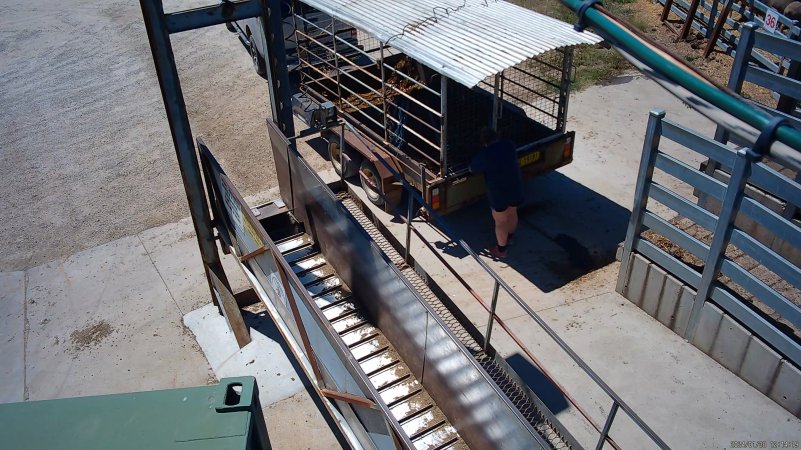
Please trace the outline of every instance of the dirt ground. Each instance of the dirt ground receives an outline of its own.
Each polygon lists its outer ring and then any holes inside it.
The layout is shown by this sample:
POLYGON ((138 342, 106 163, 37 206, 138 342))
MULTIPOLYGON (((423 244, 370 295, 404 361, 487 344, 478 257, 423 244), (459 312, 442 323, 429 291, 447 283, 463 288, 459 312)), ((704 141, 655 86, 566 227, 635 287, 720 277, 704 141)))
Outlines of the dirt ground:
MULTIPOLYGON (((52 2, 41 0, 18 2, 0 0, 0 163, 2 206, 0 210, 0 271, 23 269, 187 216, 187 206, 138 2, 114 0, 100 3, 83 0, 67 0, 54 7, 52 2)), ((194 134, 204 136, 246 196, 274 186, 273 166, 264 124, 268 109, 266 84, 252 69, 248 55, 234 35, 221 26, 174 36, 173 42, 194 134)), ((171 1, 166 8, 189 7, 203 2, 171 1)))
MULTIPOLYGON (((113 0, 100 4, 86 0, 66 0, 53 9, 50 2, 37 0, 22 3, 0 0, 0 181, 0 249, 0 271, 24 269, 187 216, 186 202, 138 3, 113 0)), ((245 196, 275 187, 274 167, 264 124, 268 111, 267 84, 253 72, 248 54, 234 35, 221 26, 173 36, 173 43, 194 134, 204 136, 245 196)), ((646 25, 648 34, 725 83, 731 58, 718 53, 712 61, 701 61, 691 43, 672 44, 672 34, 658 21, 659 7, 648 0, 636 0, 632 6, 638 23, 646 25)), ((208 2, 193 0, 167 0, 166 10, 191 7, 208 2)), ((314 166, 323 166, 322 161, 313 161, 314 166)))
MULTIPOLYGON (((700 33, 693 31, 686 41, 677 41, 677 33, 683 23, 675 14, 671 14, 665 24, 660 21, 663 5, 647 0, 635 0, 633 4, 634 15, 633 20, 643 28, 645 33, 652 39, 659 44, 698 69, 722 86, 727 85, 733 62, 733 57, 724 53, 718 47, 711 53, 709 58, 703 58, 703 53, 707 42, 700 33)), ((775 103, 768 90, 746 82, 743 88, 743 95, 766 104, 775 103)), ((735 12, 731 15, 736 21, 740 16, 735 12)), ((727 25, 726 29, 731 29, 727 25)))

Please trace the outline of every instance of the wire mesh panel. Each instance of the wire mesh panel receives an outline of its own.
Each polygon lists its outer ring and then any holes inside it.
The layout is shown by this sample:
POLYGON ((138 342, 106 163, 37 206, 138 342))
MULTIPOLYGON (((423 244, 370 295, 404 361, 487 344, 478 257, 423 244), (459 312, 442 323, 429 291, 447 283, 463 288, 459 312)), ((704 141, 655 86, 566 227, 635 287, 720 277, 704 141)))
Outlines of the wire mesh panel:
POLYGON ((493 110, 497 110, 497 131, 502 138, 511 140, 516 146, 520 147, 563 130, 568 86, 569 67, 565 68, 566 51, 555 50, 506 69, 495 77, 488 77, 472 90, 453 83, 448 92, 448 160, 453 171, 465 170, 471 159, 480 149, 479 137, 482 128, 493 126, 493 110), (497 93, 498 103, 494 102, 497 93))
POLYGON ((386 45, 360 30, 341 30, 333 19, 326 25, 313 17, 314 12, 302 7, 296 10, 296 33, 300 63, 300 90, 317 102, 332 101, 348 121, 362 129, 373 140, 389 144, 414 162, 423 163, 435 170, 439 164, 443 122, 440 110, 439 75, 411 58, 386 45), (336 37, 332 37, 332 29, 337 29, 336 37))
POLYGON ((567 98, 569 89, 570 49, 554 50, 524 61, 482 81, 478 86, 470 88, 455 82, 444 82, 440 73, 378 40, 363 31, 341 27, 334 19, 320 20, 319 13, 302 6, 296 10, 296 34, 301 70, 300 90, 317 102, 332 101, 346 119, 374 141, 385 144, 399 156, 402 163, 417 172, 421 163, 440 176, 460 175, 466 172, 471 159, 480 149, 479 137, 482 127, 496 127, 501 137, 511 139, 519 148, 564 131, 567 98), (442 95, 442 86, 447 86, 447 91, 442 95))

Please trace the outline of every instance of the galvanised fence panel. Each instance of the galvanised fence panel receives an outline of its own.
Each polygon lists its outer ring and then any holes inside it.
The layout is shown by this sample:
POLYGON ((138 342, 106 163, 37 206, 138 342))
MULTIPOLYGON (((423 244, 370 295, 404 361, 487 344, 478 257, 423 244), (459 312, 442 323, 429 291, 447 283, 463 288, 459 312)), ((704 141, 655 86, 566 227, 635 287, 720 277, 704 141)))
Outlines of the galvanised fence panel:
POLYGON ((737 225, 738 215, 744 215, 792 246, 801 249, 801 225, 765 206, 747 194, 756 186, 767 195, 795 202, 801 201, 801 184, 777 171, 747 148, 736 149, 710 139, 666 119, 663 111, 654 111, 650 114, 635 193, 634 206, 624 244, 620 280, 628 280, 633 252, 644 256, 692 288, 697 292, 684 338, 691 340, 698 329, 704 302, 711 301, 796 365, 801 365, 801 345, 798 338, 801 334, 801 269, 737 225), (687 162, 663 150, 668 144, 720 163, 729 174, 728 180, 722 181, 687 162), (679 181, 701 195, 715 199, 721 205, 717 213, 705 209, 662 181, 663 177, 679 181), (693 227, 682 228, 674 217, 669 218, 657 204, 666 207, 678 217, 693 222, 693 227), (668 240, 673 246, 659 245, 655 236, 668 240), (700 267, 692 261, 701 261, 700 267))

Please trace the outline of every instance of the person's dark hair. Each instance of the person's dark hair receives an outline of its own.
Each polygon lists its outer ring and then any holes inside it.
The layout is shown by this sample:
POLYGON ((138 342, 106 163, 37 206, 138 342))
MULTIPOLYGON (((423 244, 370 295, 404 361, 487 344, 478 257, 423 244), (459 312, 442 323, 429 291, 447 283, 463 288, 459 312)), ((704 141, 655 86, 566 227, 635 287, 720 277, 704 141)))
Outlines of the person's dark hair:
POLYGON ((480 141, 483 146, 486 146, 495 142, 498 140, 498 136, 495 131, 488 127, 481 128, 480 137, 480 141))

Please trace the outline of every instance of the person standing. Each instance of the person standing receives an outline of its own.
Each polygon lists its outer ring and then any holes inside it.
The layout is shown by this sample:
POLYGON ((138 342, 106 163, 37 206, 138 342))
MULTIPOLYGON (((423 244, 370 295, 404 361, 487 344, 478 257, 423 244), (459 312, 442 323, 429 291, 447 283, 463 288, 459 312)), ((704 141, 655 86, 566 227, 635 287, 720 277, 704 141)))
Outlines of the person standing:
POLYGON ((501 140, 495 131, 488 128, 483 128, 480 137, 482 148, 476 156, 471 161, 470 170, 474 173, 482 173, 485 178, 486 191, 488 196, 494 222, 497 245, 488 248, 489 253, 496 258, 505 258, 507 254, 507 247, 518 223, 517 208, 524 202, 524 188, 516 150, 514 144, 508 140, 501 140))

